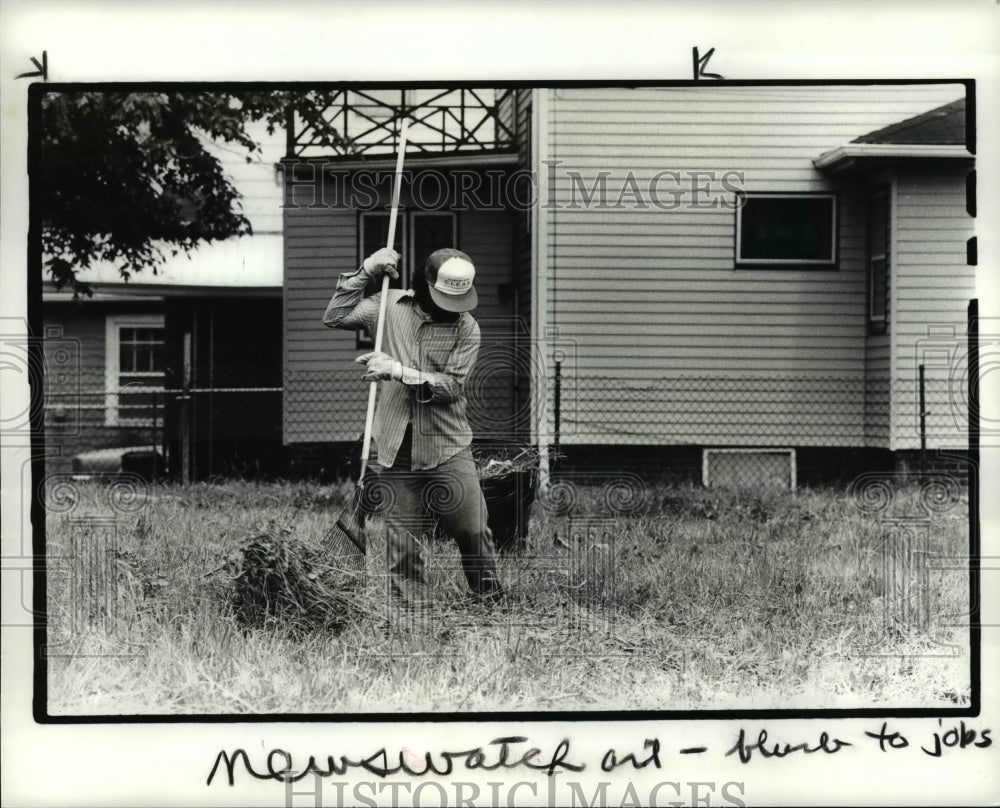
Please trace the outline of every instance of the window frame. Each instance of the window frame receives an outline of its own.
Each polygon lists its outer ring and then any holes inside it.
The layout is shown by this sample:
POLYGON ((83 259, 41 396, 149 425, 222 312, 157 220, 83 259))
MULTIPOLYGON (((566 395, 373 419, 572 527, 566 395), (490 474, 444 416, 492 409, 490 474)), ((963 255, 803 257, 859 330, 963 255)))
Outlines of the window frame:
MULTIPOLYGON (((364 221, 366 217, 383 217, 387 219, 390 217, 390 212, 383 210, 365 210, 359 212, 357 221, 356 240, 358 256, 356 261, 359 268, 367 256, 376 250, 387 246, 383 243, 367 248, 364 242, 364 221)), ((408 224, 406 212, 400 210, 397 215, 397 227, 399 231, 399 238, 402 249, 402 260, 401 284, 405 287, 408 280, 407 268, 408 264, 408 224)))
MULTIPOLYGON (((416 210, 412 211, 398 211, 397 226, 400 230, 400 241, 402 249, 400 272, 401 287, 405 289, 410 287, 413 273, 417 269, 410 264, 415 254, 414 241, 416 237, 417 217, 424 216, 450 216, 452 221, 452 244, 458 249, 459 217, 457 212, 450 210, 416 210)), ((366 247, 364 240, 364 217, 369 216, 389 217, 389 212, 382 210, 359 211, 357 222, 356 237, 359 267, 367 255, 374 251, 375 247, 366 247)), ((370 339, 363 328, 355 331, 355 344, 357 350, 374 350, 374 334, 370 339)))
POLYGON ((866 330, 869 335, 883 335, 888 333, 890 312, 889 287, 892 250, 892 199, 891 186, 885 183, 868 187, 866 199, 866 330), (884 249, 881 254, 872 253, 872 202, 879 195, 883 197, 885 221, 884 249), (883 294, 884 308, 880 315, 873 313, 875 298, 873 262, 878 256, 883 260, 885 266, 883 276, 884 290, 883 294))
MULTIPOLYGON (((105 426, 120 427, 149 426, 149 419, 122 417, 120 413, 120 397, 123 388, 120 384, 121 373, 120 364, 120 353, 121 345, 120 332, 122 328, 144 328, 165 329, 165 319, 164 314, 138 313, 136 314, 115 314, 107 315, 105 325, 105 426)), ((153 392, 164 390, 165 378, 165 371, 138 373, 134 375, 152 377, 157 376, 162 380, 158 386, 149 386, 153 392)), ((164 332, 164 346, 166 343, 166 336, 164 332)))
POLYGON ((794 192, 776 192, 770 191, 752 192, 742 191, 737 196, 743 201, 735 207, 734 268, 738 270, 770 270, 768 269, 821 271, 839 269, 839 237, 840 215, 839 195, 836 191, 794 192), (742 242, 742 222, 744 206, 749 198, 775 198, 786 199, 823 198, 832 200, 830 225, 831 233, 831 258, 814 259, 800 258, 745 258, 741 256, 742 242))
MULTIPOLYGON (((386 246, 383 242, 376 246, 366 247, 364 240, 365 236, 365 217, 383 217, 388 219, 391 215, 388 210, 359 210, 356 225, 357 265, 360 268, 365 258, 377 249, 386 246)), ((407 217, 405 211, 397 211, 397 226, 399 233, 402 256, 400 270, 401 284, 404 288, 408 279, 407 271, 408 261, 408 240, 407 217)), ((374 350, 374 334, 369 337, 365 329, 356 329, 355 334, 355 345, 357 350, 374 350)))

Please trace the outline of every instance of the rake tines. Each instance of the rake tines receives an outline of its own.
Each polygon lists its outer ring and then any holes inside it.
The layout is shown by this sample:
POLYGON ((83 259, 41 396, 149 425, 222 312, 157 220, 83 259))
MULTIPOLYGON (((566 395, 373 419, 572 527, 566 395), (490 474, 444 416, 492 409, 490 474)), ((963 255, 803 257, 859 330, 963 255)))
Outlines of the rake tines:
POLYGON ((364 568, 366 544, 363 522, 363 488, 359 485, 355 490, 348 504, 338 515, 334 523, 324 537, 321 544, 324 551, 329 553, 331 564, 346 571, 359 571, 364 568))

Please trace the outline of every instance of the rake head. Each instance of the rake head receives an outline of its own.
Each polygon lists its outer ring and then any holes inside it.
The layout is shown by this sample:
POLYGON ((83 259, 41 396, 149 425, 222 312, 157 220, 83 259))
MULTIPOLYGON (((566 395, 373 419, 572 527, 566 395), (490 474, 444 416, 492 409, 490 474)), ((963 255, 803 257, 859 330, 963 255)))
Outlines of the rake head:
POLYGON ((322 547, 346 567, 352 567, 362 563, 366 552, 366 539, 363 524, 363 487, 359 484, 355 489, 348 504, 338 515, 331 528, 324 537, 322 547))

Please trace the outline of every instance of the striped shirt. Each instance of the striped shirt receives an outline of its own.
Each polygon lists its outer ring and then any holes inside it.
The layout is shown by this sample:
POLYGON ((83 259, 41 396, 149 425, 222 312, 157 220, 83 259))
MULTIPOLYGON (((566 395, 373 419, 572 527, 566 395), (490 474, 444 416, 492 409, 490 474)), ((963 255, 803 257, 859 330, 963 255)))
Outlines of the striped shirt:
MULTIPOLYGON (((373 432, 375 451, 379 465, 390 468, 394 463, 408 425, 412 424, 411 469, 417 470, 434 468, 452 457, 471 443, 472 435, 466 412, 465 382, 476 361, 481 339, 479 325, 469 313, 462 313, 454 323, 437 323, 419 307, 412 290, 389 289, 381 350, 403 365, 421 371, 420 378, 413 383, 390 380, 380 382, 373 432)), ((328 327, 355 330, 364 327, 373 335, 376 329, 381 292, 365 299, 362 294, 369 278, 363 271, 341 275, 322 321, 328 327)))

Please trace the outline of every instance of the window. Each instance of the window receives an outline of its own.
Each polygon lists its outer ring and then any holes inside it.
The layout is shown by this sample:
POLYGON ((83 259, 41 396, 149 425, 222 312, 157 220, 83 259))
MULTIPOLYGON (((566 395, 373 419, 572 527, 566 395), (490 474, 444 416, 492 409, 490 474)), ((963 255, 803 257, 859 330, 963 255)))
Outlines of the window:
POLYGON ((736 209, 736 268, 836 268, 837 256, 837 216, 836 195, 830 194, 749 193, 742 195, 742 204, 736 209))
MULTIPOLYGON (((457 247, 457 215, 451 212, 413 211, 399 214, 394 242, 394 247, 402 256, 399 279, 390 282, 391 288, 406 289, 411 285, 412 276, 415 271, 422 271, 428 256, 434 251, 443 247, 457 247)), ((386 244, 388 236, 389 213, 384 212, 361 212, 358 231, 359 266, 365 257, 386 244)), ((357 333, 356 344, 358 349, 371 349, 374 345, 373 337, 360 329, 357 333)), ((377 293, 378 288, 374 286, 366 289, 365 295, 377 293)))
POLYGON ((163 317, 159 315, 113 315, 106 319, 106 394, 105 423, 109 426, 148 426, 161 416, 162 397, 156 395, 164 387, 164 356, 165 334, 163 317))
POLYGON ((411 224, 409 229, 411 236, 410 250, 409 255, 412 259, 407 277, 412 277, 412 273, 422 271, 430 254, 438 249, 457 246, 456 217, 454 213, 444 212, 414 212, 409 215, 411 224))
POLYGON ((888 189, 883 186, 871 189, 868 202, 868 330, 870 334, 886 334, 888 323, 889 239, 889 227, 890 217, 888 189))

